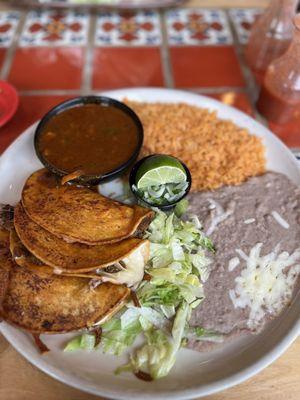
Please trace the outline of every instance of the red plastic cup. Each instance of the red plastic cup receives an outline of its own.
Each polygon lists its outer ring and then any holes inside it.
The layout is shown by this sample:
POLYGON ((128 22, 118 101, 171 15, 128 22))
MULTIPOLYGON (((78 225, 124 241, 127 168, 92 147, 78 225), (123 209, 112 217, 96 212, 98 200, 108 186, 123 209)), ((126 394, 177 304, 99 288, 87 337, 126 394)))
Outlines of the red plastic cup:
POLYGON ((18 94, 16 90, 12 85, 5 81, 0 81, 0 127, 4 126, 13 116, 17 110, 19 102, 19 99, 18 94))

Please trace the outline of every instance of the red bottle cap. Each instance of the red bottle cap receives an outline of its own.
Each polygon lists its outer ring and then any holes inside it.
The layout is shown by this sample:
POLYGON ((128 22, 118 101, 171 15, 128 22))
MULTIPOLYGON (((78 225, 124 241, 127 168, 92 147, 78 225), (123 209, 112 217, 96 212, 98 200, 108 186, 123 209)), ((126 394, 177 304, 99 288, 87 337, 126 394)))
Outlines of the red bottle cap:
POLYGON ((18 94, 15 88, 11 85, 5 81, 0 81, 0 128, 4 125, 10 120, 17 110, 19 102, 19 99, 18 94))

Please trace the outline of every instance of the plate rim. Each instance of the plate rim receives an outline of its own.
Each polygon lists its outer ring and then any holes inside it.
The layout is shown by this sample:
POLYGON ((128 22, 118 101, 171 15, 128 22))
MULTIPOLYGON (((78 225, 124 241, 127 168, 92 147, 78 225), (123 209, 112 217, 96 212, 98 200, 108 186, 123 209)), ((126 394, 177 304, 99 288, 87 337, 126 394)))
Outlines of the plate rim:
MULTIPOLYGON (((300 333, 300 322, 298 319, 288 334, 283 337, 272 350, 248 367, 226 378, 201 386, 201 393, 199 392, 200 388, 194 388, 172 391, 165 391, 161 390, 155 395, 152 393, 143 393, 143 399, 148 400, 154 399, 175 400, 186 400, 200 398, 221 392, 242 383, 261 372, 279 358, 292 344, 298 337, 300 333)), ((44 373, 66 385, 81 391, 98 396, 104 396, 109 399, 116 400, 124 400, 133 399, 140 400, 140 392, 124 394, 120 391, 101 389, 101 392, 97 389, 87 386, 83 387, 80 382, 84 383, 86 381, 81 378, 77 379, 78 383, 74 380, 68 381, 68 374, 59 375, 61 370, 40 362, 41 354, 36 358, 31 358, 27 352, 21 349, 21 345, 14 343, 5 332, 5 325, 7 325, 6 321, 4 325, 0 324, 0 331, 8 342, 10 343, 15 350, 29 362, 44 373)))
MULTIPOLYGON (((164 399, 188 399, 210 395, 227 389, 243 382, 260 372, 281 356, 300 334, 300 320, 294 322, 290 330, 274 346, 271 350, 247 367, 223 379, 196 387, 189 388, 173 391, 160 389, 158 393, 144 393, 142 398, 149 399, 161 398, 162 395, 164 399)), ((82 378, 75 378, 62 370, 50 365, 40 356, 32 357, 27 350, 22 349, 20 342, 14 343, 13 340, 6 331, 8 324, 4 322, 0 326, 0 331, 9 343, 28 361, 43 372, 55 379, 69 386, 91 394, 104 396, 108 398, 125 400, 129 398, 139 399, 140 392, 135 393, 131 392, 127 394, 120 391, 110 390, 90 387, 87 381, 82 378)), ((208 103, 207 107, 218 110, 221 109, 225 112, 227 110, 243 118, 246 124, 256 126, 280 146, 284 151, 288 153, 290 159, 297 169, 298 165, 296 159, 286 145, 267 128, 260 123, 241 111, 227 105, 223 104, 217 100, 192 92, 180 90, 164 88, 125 88, 114 90, 101 92, 99 94, 114 97, 123 96, 155 91, 158 95, 160 93, 175 92, 184 96, 188 95, 196 100, 200 98, 208 103)), ((36 121, 20 134, 1 155, 0 160, 8 156, 12 148, 33 130, 37 123, 36 121)), ((233 121, 238 125, 237 121, 233 121)))
POLYGON ((69 1, 61 2, 57 0, 53 0, 52 2, 42 3, 37 0, 28 0, 24 5, 24 1, 20 0, 10 0, 11 4, 21 8, 37 7, 43 10, 55 9, 84 10, 98 10, 115 11, 122 10, 120 11, 133 10, 140 10, 142 9, 147 10, 164 9, 172 7, 178 6, 185 0, 165 0, 161 3, 157 3, 150 0, 144 4, 138 3, 138 4, 127 2, 123 5, 120 1, 116 4, 110 4, 108 1, 104 3, 98 3, 89 2, 84 4, 76 3, 69 1))

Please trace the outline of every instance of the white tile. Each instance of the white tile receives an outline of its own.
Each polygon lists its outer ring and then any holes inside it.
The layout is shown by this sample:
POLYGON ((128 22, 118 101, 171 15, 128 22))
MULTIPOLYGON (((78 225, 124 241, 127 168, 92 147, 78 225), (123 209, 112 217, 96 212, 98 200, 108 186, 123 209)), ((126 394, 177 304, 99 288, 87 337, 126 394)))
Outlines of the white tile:
POLYGON ((232 44, 232 36, 226 15, 223 11, 218 10, 200 9, 180 9, 167 12, 166 17, 169 44, 172 46, 189 45, 227 45, 232 44))
POLYGON ((231 19, 233 23, 240 43, 245 44, 248 42, 250 32, 253 24, 255 20, 261 13, 263 9, 231 9, 229 12, 231 19))
POLYGON ((9 47, 12 43, 13 39, 19 20, 19 16, 20 16, 19 12, 14 12, 16 11, 8 12, 0 12, 0 48, 4 48, 9 47))
POLYGON ((27 15, 24 27, 19 42, 21 47, 59 46, 83 46, 87 44, 88 36, 89 18, 89 14, 84 12, 70 11, 65 12, 52 10, 48 10, 44 11, 30 11, 27 15))
POLYGON ((159 16, 157 12, 149 10, 150 11, 142 11, 134 13, 129 12, 125 13, 112 12, 98 13, 95 38, 95 45, 99 47, 116 46, 159 46, 161 43, 161 32, 159 16))

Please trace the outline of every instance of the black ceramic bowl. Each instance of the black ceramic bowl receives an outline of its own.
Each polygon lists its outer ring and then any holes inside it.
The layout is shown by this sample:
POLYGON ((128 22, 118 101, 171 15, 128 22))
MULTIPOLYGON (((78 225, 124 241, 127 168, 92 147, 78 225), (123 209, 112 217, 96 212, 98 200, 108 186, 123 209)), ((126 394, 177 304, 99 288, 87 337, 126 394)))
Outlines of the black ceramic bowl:
POLYGON ((81 183, 86 184, 95 185, 105 181, 111 180, 119 176, 127 170, 134 163, 137 158, 143 143, 143 139, 144 137, 142 124, 140 120, 133 110, 123 103, 111 98, 100 96, 82 96, 62 102, 53 108, 46 114, 44 116, 39 123, 36 129, 34 139, 34 145, 37 156, 44 166, 53 173, 61 177, 66 176, 68 172, 61 170, 47 160, 45 158, 39 148, 39 141, 40 135, 44 132, 44 128, 47 122, 54 116, 68 109, 82 105, 91 104, 107 105, 115 107, 121 110, 131 118, 137 129, 138 139, 136 148, 128 160, 114 169, 104 174, 94 175, 83 175, 75 180, 81 183))
POLYGON ((184 194, 176 202, 165 204, 167 205, 154 205, 149 203, 142 198, 137 192, 133 190, 133 186, 136 185, 136 175, 139 168, 143 163, 145 160, 160 154, 152 154, 139 160, 133 167, 130 173, 129 180, 129 182, 130 188, 135 197, 139 200, 140 203, 145 205, 148 207, 154 207, 158 208, 163 211, 168 211, 173 209, 179 201, 186 197, 189 192, 191 188, 192 183, 192 179, 191 174, 187 166, 181 160, 177 159, 181 164, 185 170, 187 178, 188 186, 184 194))

